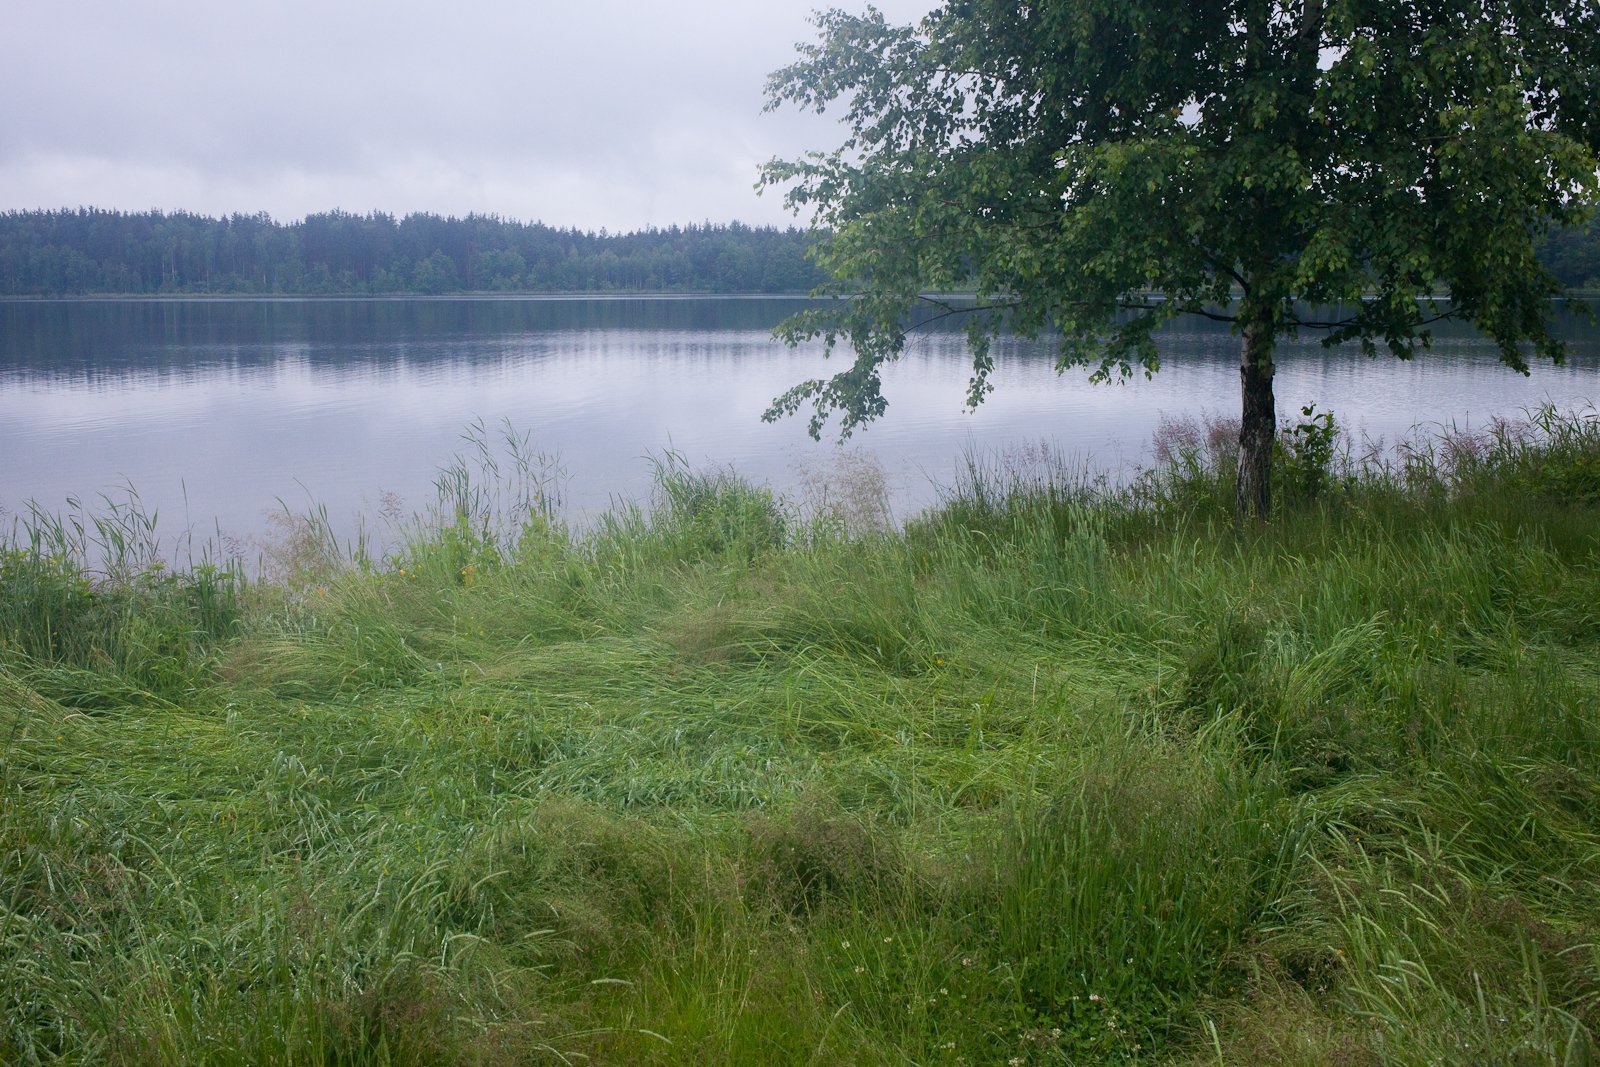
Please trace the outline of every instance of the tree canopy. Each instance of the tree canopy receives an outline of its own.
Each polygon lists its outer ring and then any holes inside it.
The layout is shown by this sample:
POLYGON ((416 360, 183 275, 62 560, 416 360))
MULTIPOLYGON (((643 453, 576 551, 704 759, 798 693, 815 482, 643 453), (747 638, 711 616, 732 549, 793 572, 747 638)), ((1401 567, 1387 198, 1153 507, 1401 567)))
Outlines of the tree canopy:
POLYGON ((1407 358, 1429 342, 1428 323, 1445 315, 1469 319, 1497 344, 1504 363, 1526 372, 1530 355, 1563 358, 1546 320, 1562 285, 1535 254, 1551 226, 1582 227, 1596 201, 1600 118, 1600 6, 1582 0, 949 0, 914 26, 891 26, 879 12, 819 14, 819 39, 769 81, 769 106, 842 107, 846 134, 836 149, 768 163, 762 175, 831 232, 817 254, 834 291, 854 298, 788 322, 788 336, 849 342, 856 358, 845 372, 800 384, 774 402, 769 418, 811 407, 813 434, 836 412, 846 433, 886 410, 878 372, 904 349, 909 311, 931 291, 976 292, 969 404, 989 391, 989 338, 1002 327, 1030 336, 1059 329, 1061 367, 1089 366, 1099 378, 1159 369, 1154 330, 1178 313, 1234 321, 1242 337, 1241 510, 1268 511, 1274 340, 1302 328, 1407 358))

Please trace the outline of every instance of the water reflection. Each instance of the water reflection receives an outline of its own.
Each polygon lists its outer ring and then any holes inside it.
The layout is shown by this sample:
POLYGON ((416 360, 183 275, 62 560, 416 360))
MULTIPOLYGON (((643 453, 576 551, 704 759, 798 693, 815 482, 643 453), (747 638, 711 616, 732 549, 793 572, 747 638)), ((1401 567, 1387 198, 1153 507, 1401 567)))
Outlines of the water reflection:
MULTIPOLYGON (((798 485, 802 468, 827 468, 835 446, 806 439, 802 421, 763 425, 758 416, 774 395, 803 378, 831 372, 815 347, 792 350, 770 339, 771 325, 804 304, 784 299, 623 299, 78 301, 0 304, 0 507, 15 511, 31 498, 50 506, 126 481, 164 509, 165 522, 253 534, 279 499, 297 507, 314 498, 342 518, 388 491, 419 505, 470 421, 509 422, 568 468, 568 509, 578 517, 608 506, 613 493, 640 498, 648 492, 648 454, 673 446, 695 462, 730 463, 783 489, 798 485)), ((998 451, 1045 439, 1101 470, 1118 472, 1147 459, 1151 434, 1162 413, 1231 412, 1237 407, 1236 341, 1225 325, 1192 321, 1161 334, 1164 369, 1154 380, 1090 387, 1079 370, 1057 377, 1051 343, 1010 340, 997 344, 996 392, 976 414, 961 411, 968 364, 958 324, 944 322, 917 336, 908 358, 885 374, 889 414, 851 443, 869 448, 886 468, 900 515, 926 504, 968 447, 998 451)), ((1538 366, 1527 379, 1498 365, 1493 346, 1457 324, 1440 328, 1433 351, 1410 363, 1324 348, 1310 336, 1283 346, 1278 391, 1281 412, 1311 401, 1336 412, 1353 430, 1392 440, 1418 423, 1487 420, 1548 400, 1567 406, 1600 398, 1600 343, 1593 328, 1567 322, 1574 357, 1567 367, 1538 366)))

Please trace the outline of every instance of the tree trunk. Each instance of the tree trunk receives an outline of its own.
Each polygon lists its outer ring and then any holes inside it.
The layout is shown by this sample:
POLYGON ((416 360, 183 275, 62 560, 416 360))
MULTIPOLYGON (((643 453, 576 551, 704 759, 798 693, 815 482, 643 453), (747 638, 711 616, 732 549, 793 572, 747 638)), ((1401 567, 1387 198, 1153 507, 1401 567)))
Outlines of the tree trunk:
POLYGON ((1246 316, 1240 362, 1242 408, 1237 472, 1236 509, 1240 517, 1267 518, 1271 510, 1271 463, 1276 421, 1273 381, 1275 367, 1273 363, 1274 330, 1269 316, 1246 316))

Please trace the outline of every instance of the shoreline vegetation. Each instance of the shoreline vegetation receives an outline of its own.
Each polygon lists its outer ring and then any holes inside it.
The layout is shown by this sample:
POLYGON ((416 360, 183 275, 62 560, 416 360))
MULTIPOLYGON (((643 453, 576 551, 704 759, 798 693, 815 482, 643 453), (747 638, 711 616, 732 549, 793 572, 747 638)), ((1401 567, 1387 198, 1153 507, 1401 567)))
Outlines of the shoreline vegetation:
MULTIPOLYGON (((127 212, 80 208, 0 212, 0 297, 129 296, 372 296, 650 294, 800 294, 815 290, 826 277, 807 254, 817 235, 798 228, 703 223, 612 234, 483 216, 357 214, 336 210, 285 223, 264 214, 211 217, 185 212, 127 212)), ((1587 229, 1550 234, 1539 249, 1542 262, 1574 296, 1600 292, 1600 226, 1599 220, 1587 229)))
POLYGON ((1170 421, 1158 433, 1155 468, 1122 488, 1084 481, 1045 451, 976 459, 940 505, 894 529, 884 521, 881 476, 856 466, 796 504, 737 477, 661 457, 655 496, 575 533, 561 521, 559 473, 509 435, 439 473, 437 502, 386 552, 335 544, 317 513, 287 519, 258 579, 202 549, 176 567, 135 503, 92 517, 21 516, 0 548, 0 1060, 9 1063, 1161 1063, 1580 1063, 1600 1050, 1600 414, 1546 410, 1472 434, 1445 430, 1385 454, 1353 455, 1332 417, 1309 411, 1283 427, 1275 460, 1282 507, 1270 525, 1234 520, 1229 425, 1170 421))

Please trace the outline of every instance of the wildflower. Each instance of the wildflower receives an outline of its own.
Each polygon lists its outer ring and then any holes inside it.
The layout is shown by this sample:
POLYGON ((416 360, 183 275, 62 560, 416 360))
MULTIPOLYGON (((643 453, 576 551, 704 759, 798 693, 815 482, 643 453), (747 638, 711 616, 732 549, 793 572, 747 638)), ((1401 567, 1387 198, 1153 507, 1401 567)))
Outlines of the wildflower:
POLYGON ((853 973, 857 974, 861 974, 865 972, 865 967, 861 965, 858 965, 853 968, 853 973))
POLYGON ((892 935, 890 936, 885 936, 882 941, 887 944, 887 943, 891 943, 893 939, 892 935))
POLYGON ((851 944, 849 940, 842 940, 840 943, 842 949, 849 949, 851 944))
POLYGON ((969 957, 963 957, 960 964, 964 967, 970 967, 974 965, 974 960, 969 957))
POLYGON ((1092 1002, 1101 1002, 1103 998, 1098 994, 1093 993, 1089 995, 1089 1000, 1092 1002))
POLYGON ((1009 1067, 1020 1067, 1025 1063, 1025 1059, 1020 1056, 1016 1056, 1007 1061, 1009 1067))

